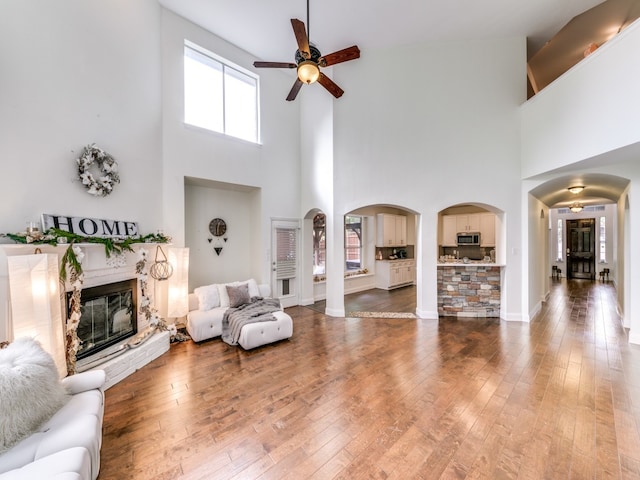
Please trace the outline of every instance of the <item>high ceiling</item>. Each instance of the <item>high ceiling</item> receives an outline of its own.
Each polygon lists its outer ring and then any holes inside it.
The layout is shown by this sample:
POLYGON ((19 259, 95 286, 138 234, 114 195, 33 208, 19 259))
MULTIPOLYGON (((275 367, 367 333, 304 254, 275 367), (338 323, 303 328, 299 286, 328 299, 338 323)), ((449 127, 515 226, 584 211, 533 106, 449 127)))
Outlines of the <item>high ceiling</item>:
MULTIPOLYGON (((425 42, 520 37, 526 37, 531 70, 542 83, 547 83, 578 61, 590 41, 601 43, 611 37, 610 26, 599 23, 629 19, 629 9, 638 11, 639 0, 487 0, 480 2, 476 0, 310 0, 310 40, 325 54, 356 44, 365 56, 368 49, 382 49, 425 42), (584 31, 593 29, 599 33, 592 38, 584 31), (575 57, 578 51, 578 59, 560 58, 566 54, 575 57), (567 44, 567 48, 559 47, 558 39, 567 44), (598 5, 598 9, 580 15, 598 5)), ((301 0, 158 0, 161 5, 210 31, 254 56, 256 60, 293 62, 296 46, 290 19, 297 18, 307 23, 307 1, 301 0)), ((563 207, 580 198, 586 204, 616 202, 627 184, 623 179, 607 175, 568 175, 545 183, 531 193, 550 207, 563 207), (566 188, 576 182, 589 186, 579 197, 567 192, 566 188)))
MULTIPOLYGON (((310 40, 326 54, 356 43, 366 55, 366 49, 393 47, 409 44, 464 39, 527 37, 531 54, 535 53, 557 32, 575 16, 602 2, 598 0, 474 0, 310 0, 310 40)), ((160 4, 223 38, 255 56, 258 60, 279 61, 292 61, 295 50, 290 18, 297 18, 307 23, 306 1, 301 0, 159 0, 160 4)))

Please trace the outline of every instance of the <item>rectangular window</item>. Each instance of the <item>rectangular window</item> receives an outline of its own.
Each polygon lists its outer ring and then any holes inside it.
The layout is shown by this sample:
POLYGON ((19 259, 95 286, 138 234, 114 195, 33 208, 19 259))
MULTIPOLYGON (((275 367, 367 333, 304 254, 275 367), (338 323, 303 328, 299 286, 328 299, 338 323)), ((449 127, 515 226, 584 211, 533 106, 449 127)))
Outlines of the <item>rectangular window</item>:
POLYGON ((557 250, 556 261, 563 261, 563 220, 558 218, 557 223, 557 250))
POLYGON ((358 216, 351 216, 347 215, 345 218, 345 249, 346 271, 359 270, 362 266, 362 217, 358 216))
POLYGON ((258 77, 243 69, 189 42, 185 42, 184 53, 184 119, 185 123, 256 143, 259 141, 259 124, 258 77))
POLYGON ((603 216, 599 218, 599 241, 600 245, 599 252, 599 261, 602 263, 606 263, 606 218, 603 216))

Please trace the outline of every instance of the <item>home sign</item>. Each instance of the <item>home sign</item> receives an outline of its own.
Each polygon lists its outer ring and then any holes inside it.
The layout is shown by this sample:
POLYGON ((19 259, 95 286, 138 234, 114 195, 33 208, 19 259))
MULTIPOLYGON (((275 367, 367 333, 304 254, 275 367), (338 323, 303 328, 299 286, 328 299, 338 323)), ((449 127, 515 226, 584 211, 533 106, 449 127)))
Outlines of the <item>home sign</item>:
POLYGON ((92 218, 63 216, 47 214, 42 214, 43 231, 54 228, 71 233, 87 237, 100 237, 104 238, 115 237, 135 237, 139 236, 138 224, 135 222, 116 220, 96 219, 92 218))

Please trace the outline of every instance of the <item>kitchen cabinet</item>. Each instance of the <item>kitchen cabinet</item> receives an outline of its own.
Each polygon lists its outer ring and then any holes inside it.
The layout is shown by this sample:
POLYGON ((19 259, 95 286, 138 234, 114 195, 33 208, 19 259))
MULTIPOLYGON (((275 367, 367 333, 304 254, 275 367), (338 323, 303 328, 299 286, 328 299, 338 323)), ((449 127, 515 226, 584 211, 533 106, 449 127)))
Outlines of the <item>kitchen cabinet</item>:
POLYGON ((415 283, 415 260, 409 260, 381 261, 376 261, 376 288, 388 290, 415 283))
POLYGON ((495 229, 495 214, 487 212, 488 213, 482 213, 463 215, 442 215, 442 229, 441 246, 457 246, 457 233, 464 232, 480 232, 481 236, 480 238, 481 246, 491 247, 495 247, 496 238, 495 229))
POLYGON ((407 228, 406 224, 407 218, 406 216, 387 214, 377 214, 377 229, 376 246, 381 247, 402 247, 407 245, 407 228))
POLYGON ((480 214, 480 224, 481 242, 481 246, 485 247, 495 247, 495 215, 491 213, 480 214))
POLYGON ((458 232, 480 232, 480 214, 469 214, 467 215, 456 215, 456 223, 458 232))
POLYGON ((457 220, 456 216, 452 215, 443 215, 442 218, 442 238, 441 245, 446 246, 457 246, 457 220))

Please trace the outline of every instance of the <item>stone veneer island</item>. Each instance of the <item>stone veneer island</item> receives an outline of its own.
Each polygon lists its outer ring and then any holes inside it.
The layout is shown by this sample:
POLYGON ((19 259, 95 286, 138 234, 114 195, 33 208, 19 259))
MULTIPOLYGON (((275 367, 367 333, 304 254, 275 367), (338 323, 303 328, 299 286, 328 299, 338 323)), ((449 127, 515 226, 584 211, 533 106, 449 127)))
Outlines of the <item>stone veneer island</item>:
POLYGON ((501 266, 493 264, 481 264, 445 263, 438 265, 437 272, 438 302, 438 315, 443 316, 472 317, 500 317, 501 298, 501 266))

